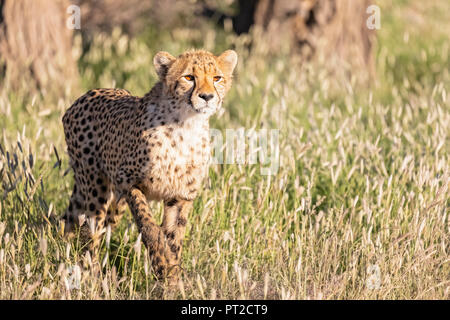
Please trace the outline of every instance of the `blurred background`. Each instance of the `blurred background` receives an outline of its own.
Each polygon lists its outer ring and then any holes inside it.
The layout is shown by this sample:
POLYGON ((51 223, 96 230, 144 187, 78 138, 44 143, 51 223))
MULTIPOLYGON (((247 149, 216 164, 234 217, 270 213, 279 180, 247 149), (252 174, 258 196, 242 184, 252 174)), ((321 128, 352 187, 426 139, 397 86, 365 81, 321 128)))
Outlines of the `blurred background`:
MULTIPOLYGON (((221 50, 239 45, 229 40, 229 36, 242 36, 243 49, 250 49, 256 40, 265 43, 270 54, 298 56, 300 61, 309 61, 319 54, 328 58, 333 55, 342 60, 334 63, 349 63, 368 74, 373 74, 374 69, 373 50, 375 38, 373 32, 365 24, 369 16, 366 11, 370 4, 370 0, 350 1, 322 0, 241 0, 237 1, 195 0, 186 1, 174 0, 100 0, 96 1, 84 0, 0 0, 0 55, 2 59, 1 75, 8 80, 12 88, 18 88, 23 81, 39 90, 63 92, 79 82, 78 70, 84 71, 84 57, 89 53, 99 36, 110 37, 119 33, 126 37, 122 42, 125 50, 130 50, 130 39, 139 38, 152 52, 165 49, 177 54, 189 47, 205 47, 209 50, 221 50), (80 29, 71 30, 65 26, 73 13, 67 10, 71 4, 81 8, 80 29), (244 36, 254 34, 253 38, 244 36)), ((123 61, 132 65, 135 61, 123 61)), ((123 86, 121 76, 117 80, 123 86)), ((97 80, 99 73, 92 75, 97 80)))

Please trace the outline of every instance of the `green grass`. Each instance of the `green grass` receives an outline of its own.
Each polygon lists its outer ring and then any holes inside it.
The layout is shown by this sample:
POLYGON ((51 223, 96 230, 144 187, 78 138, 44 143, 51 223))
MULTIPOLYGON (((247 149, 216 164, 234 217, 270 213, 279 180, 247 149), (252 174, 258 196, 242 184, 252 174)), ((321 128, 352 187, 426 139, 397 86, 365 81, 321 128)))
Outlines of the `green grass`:
MULTIPOLYGON (((129 39, 117 30, 111 36, 99 35, 88 52, 80 54, 79 67, 82 89, 69 97, 47 97, 22 91, 0 91, 0 299, 130 299, 205 298, 234 299, 246 298, 297 299, 448 299, 450 294, 449 241, 449 213, 450 41, 449 4, 445 2, 391 1, 380 1, 383 27, 377 32, 376 65, 376 83, 370 88, 332 74, 325 61, 297 66, 296 59, 283 52, 278 56, 271 56, 255 33, 238 37, 208 26, 203 30, 176 29, 168 31, 152 27, 135 39, 129 39), (178 290, 168 290, 152 277, 145 247, 136 242, 138 233, 129 212, 109 239, 105 239, 97 263, 84 254, 77 241, 67 241, 61 235, 60 217, 68 204, 73 178, 68 166, 61 117, 76 96, 94 87, 123 87, 138 95, 146 93, 157 80, 152 64, 153 55, 161 49, 178 54, 191 47, 200 47, 218 53, 232 46, 240 54, 235 81, 224 105, 225 112, 211 121, 212 128, 280 129, 280 169, 271 177, 260 175, 260 165, 214 165, 189 219, 183 252, 183 275, 178 290), (81 286, 79 290, 66 289, 67 267, 80 265, 81 286), (368 270, 373 264, 380 268, 380 289, 367 288, 368 270)), ((162 204, 152 204, 153 211, 160 220, 162 204)), ((80 52, 81 40, 77 38, 75 44, 80 52)))

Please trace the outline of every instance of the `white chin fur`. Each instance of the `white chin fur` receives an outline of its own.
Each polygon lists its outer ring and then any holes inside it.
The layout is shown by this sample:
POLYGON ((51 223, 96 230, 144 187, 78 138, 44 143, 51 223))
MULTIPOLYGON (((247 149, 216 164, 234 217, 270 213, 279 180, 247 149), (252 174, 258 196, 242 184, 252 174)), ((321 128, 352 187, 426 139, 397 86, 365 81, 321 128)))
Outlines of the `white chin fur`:
POLYGON ((214 114, 216 112, 217 108, 216 106, 211 106, 208 105, 200 107, 199 108, 194 106, 194 110, 198 113, 207 114, 214 114))

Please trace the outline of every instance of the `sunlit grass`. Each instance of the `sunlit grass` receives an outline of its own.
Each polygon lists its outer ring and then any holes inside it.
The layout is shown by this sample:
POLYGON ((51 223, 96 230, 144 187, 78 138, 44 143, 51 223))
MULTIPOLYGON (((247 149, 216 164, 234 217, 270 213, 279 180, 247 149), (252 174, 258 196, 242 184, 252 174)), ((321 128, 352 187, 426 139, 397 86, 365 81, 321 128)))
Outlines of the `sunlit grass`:
MULTIPOLYGON (((214 165, 189 219, 183 254, 183 275, 178 290, 170 290, 153 279, 147 254, 130 214, 126 215, 116 230, 105 238, 98 259, 84 254, 78 242, 64 240, 59 219, 68 203, 73 177, 69 169, 61 120, 72 99, 34 96, 5 89, 0 92, 0 182, 0 299, 169 299, 242 299, 448 299, 450 294, 449 241, 449 188, 450 66, 447 16, 443 14, 450 6, 440 1, 440 11, 433 5, 397 5, 392 1, 383 1, 382 29, 378 31, 376 84, 369 88, 356 82, 357 73, 350 79, 343 77, 323 61, 298 67, 296 58, 285 54, 270 56, 256 32, 238 37, 210 29, 206 33, 181 29, 158 33, 153 30, 135 39, 129 39, 116 30, 112 36, 99 35, 79 63, 83 88, 121 86, 138 95, 144 94, 156 80, 152 64, 153 54, 162 49, 177 55, 189 47, 203 47, 217 53, 234 46, 240 58, 233 87, 224 105, 225 112, 211 121, 213 128, 279 129, 281 162, 278 172, 270 177, 261 175, 259 165, 214 165), (374 266, 380 270, 380 289, 368 289, 369 271, 374 266), (69 287, 76 275, 81 279, 79 289, 69 287), (416 28, 407 27, 411 19, 420 21, 416 28)), ((152 204, 153 211, 160 220, 162 204, 152 204)), ((79 38, 73 51, 79 53, 79 38)))

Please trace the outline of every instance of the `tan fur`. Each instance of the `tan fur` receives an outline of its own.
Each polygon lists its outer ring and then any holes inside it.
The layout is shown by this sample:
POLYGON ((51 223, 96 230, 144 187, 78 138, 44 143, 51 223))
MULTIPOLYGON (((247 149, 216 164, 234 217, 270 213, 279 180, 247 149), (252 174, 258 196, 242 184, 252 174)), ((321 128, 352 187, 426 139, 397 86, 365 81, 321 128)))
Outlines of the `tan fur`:
POLYGON ((217 57, 206 51, 192 49, 175 58, 166 52, 155 54, 154 65, 160 80, 145 97, 134 97, 124 89, 101 89, 91 90, 81 97, 68 109, 63 118, 63 122, 70 161, 75 177, 74 189, 69 206, 64 216, 67 231, 73 231, 74 227, 81 227, 82 233, 92 240, 90 249, 95 249, 105 225, 113 225, 119 221, 126 202, 131 209, 144 243, 149 250, 156 274, 161 277, 168 276, 175 280, 178 274, 182 243, 188 213, 207 173, 210 154, 209 143, 209 118, 221 107, 223 99, 231 85, 232 73, 237 61, 236 52, 229 50, 217 57), (162 226, 157 225, 148 207, 147 200, 163 200, 165 204, 164 220, 162 226), (87 223, 79 224, 83 215, 87 218, 95 218, 95 226, 89 228, 87 223))

